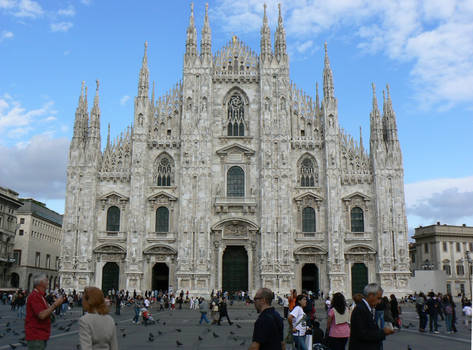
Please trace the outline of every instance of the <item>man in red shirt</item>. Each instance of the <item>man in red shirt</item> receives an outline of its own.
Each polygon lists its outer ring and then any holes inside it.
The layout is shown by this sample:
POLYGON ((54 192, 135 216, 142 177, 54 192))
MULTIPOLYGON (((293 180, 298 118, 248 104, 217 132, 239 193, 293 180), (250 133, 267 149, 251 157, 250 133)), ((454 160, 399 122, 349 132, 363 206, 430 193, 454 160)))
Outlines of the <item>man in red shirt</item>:
POLYGON ((25 337, 27 344, 29 350, 43 350, 46 348, 47 340, 50 338, 51 326, 50 316, 56 308, 62 304, 65 298, 61 297, 57 298, 53 304, 50 307, 44 298, 46 289, 48 288, 48 280, 46 275, 41 274, 35 276, 33 279, 33 285, 34 289, 27 298, 25 325, 25 337))

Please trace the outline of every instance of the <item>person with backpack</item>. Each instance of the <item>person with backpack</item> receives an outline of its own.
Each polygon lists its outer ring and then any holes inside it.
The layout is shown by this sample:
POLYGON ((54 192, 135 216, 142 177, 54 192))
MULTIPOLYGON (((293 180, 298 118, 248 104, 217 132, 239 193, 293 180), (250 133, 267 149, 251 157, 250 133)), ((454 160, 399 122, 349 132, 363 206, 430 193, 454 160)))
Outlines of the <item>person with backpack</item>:
POLYGON ((438 327, 438 315, 440 307, 440 305, 439 301, 435 298, 435 294, 431 291, 428 295, 428 298, 426 302, 427 310, 427 312, 429 316, 429 332, 436 334, 439 334, 438 327))
POLYGON ((442 299, 442 303, 441 308, 445 316, 444 317, 446 324, 446 330, 448 334, 453 334, 452 326, 453 314, 453 307, 447 295, 445 295, 442 299))
POLYGON ((425 296, 423 292, 421 292, 416 298, 416 310, 419 316, 419 332, 425 332, 425 328, 427 323, 426 304, 426 300, 425 296))

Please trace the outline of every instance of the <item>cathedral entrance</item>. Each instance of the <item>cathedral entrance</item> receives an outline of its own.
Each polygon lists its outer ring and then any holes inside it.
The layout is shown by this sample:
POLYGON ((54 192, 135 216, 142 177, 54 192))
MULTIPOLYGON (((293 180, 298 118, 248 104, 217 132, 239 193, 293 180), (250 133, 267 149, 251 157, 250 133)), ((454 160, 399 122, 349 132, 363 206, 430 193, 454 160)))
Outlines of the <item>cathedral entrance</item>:
POLYGON ((310 264, 305 264, 302 268, 302 290, 309 291, 311 291, 317 293, 319 289, 319 271, 317 265, 312 263, 308 263, 310 264))
POLYGON ((152 277, 152 290, 155 290, 168 291, 169 285, 169 267, 164 263, 157 263, 153 266, 152 277))
POLYGON ((363 293, 364 286, 365 287, 368 283, 368 270, 365 264, 363 263, 354 263, 351 269, 352 295, 356 294, 357 293, 363 293))
POLYGON ((117 263, 113 262, 107 262, 104 266, 102 272, 102 290, 106 296, 110 290, 115 289, 117 292, 119 289, 119 267, 117 263))
POLYGON ((223 291, 237 291, 241 290, 246 291, 248 290, 248 256, 246 250, 243 246, 227 246, 223 255, 223 268, 222 285, 223 291))

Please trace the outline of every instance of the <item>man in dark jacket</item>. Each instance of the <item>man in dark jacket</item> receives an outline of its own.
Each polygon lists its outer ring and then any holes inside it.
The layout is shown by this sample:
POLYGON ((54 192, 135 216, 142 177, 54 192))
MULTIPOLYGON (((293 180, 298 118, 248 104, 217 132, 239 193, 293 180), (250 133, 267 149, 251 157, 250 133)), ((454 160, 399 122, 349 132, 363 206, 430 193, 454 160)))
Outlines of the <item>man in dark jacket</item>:
POLYGON ((435 294, 431 291, 428 295, 428 298, 426 302, 428 315, 429 315, 429 329, 431 333, 434 332, 432 333, 438 334, 438 317, 440 306, 440 305, 439 301, 435 298, 435 294))
POLYGON ((350 333, 349 350, 379 350, 386 335, 394 333, 393 329, 387 327, 383 329, 379 328, 375 321, 375 307, 382 297, 383 290, 375 283, 366 285, 363 291, 364 297, 360 303, 356 304, 351 316, 351 326, 350 333))
POLYGON ((218 325, 221 325, 221 319, 224 317, 226 317, 228 321, 229 325, 230 325, 234 324, 230 321, 228 314, 226 300, 223 296, 218 306, 219 310, 219 314, 218 325))

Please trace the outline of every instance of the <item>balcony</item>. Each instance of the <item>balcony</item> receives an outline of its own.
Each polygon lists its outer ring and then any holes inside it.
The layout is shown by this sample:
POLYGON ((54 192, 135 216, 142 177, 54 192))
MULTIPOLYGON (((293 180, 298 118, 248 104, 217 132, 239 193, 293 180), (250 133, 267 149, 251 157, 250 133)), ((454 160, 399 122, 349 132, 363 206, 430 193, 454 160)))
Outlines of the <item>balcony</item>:
POLYGON ((321 242, 325 240, 325 233, 323 232, 296 232, 296 241, 299 242, 321 242))
POLYGON ((147 232, 146 241, 150 243, 154 243, 163 242, 172 243, 176 241, 177 233, 175 232, 147 232))
POLYGON ((246 213, 254 213, 257 204, 256 197, 216 197, 214 205, 217 213, 227 213, 229 210, 229 208, 237 208, 241 210, 246 213))
POLYGON ((122 242, 122 243, 126 242, 127 238, 127 234, 126 232, 114 231, 99 231, 97 238, 98 242, 116 242, 114 243, 122 242))
POLYGON ((345 235, 345 242, 364 241, 371 241, 372 239, 372 234, 369 232, 346 232, 345 235))

